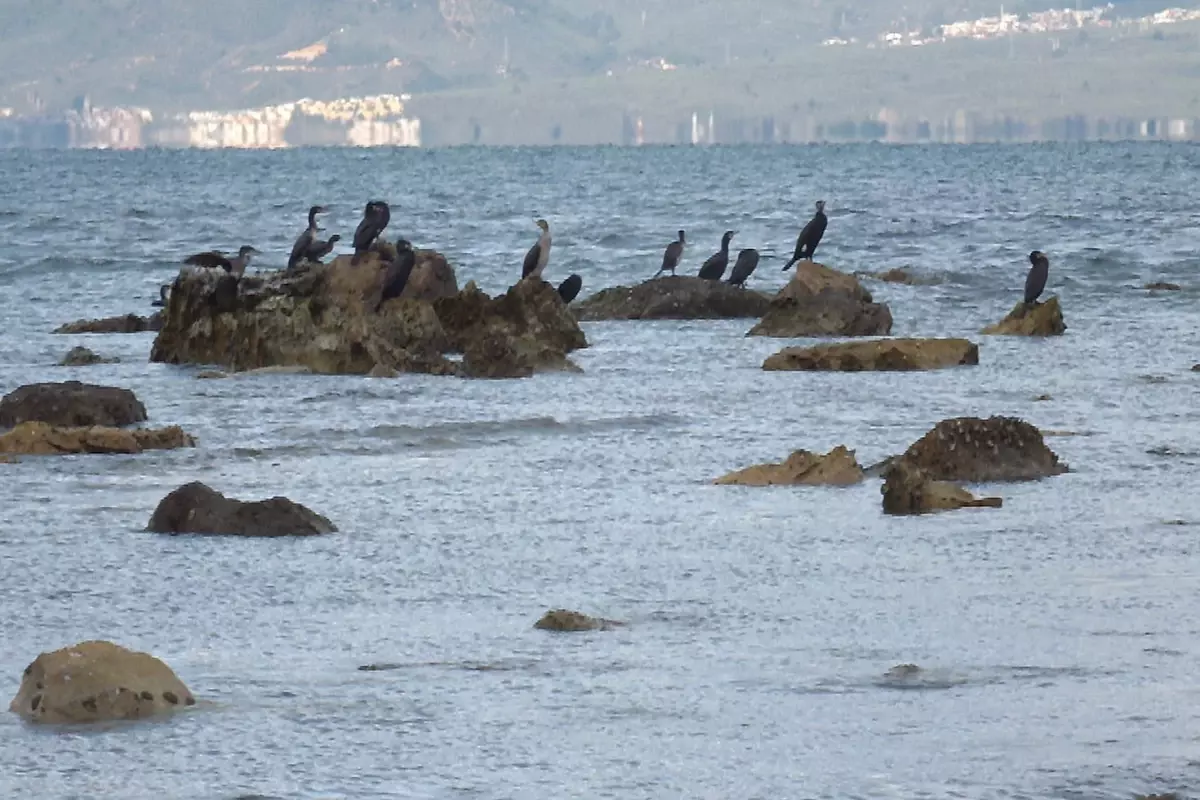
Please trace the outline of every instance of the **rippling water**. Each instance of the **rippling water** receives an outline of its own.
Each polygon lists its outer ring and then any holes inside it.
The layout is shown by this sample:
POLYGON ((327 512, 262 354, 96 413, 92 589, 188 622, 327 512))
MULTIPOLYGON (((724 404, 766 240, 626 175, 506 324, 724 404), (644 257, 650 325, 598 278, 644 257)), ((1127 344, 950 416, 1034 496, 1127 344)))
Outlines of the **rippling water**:
MULTIPOLYGON (((210 707, 154 722, 96 730, 42 730, 0 715, 0 795, 45 798, 229 798, 248 793, 291 798, 1128 798, 1135 792, 1200 790, 1197 620, 1200 450, 1197 421, 1200 226, 1194 145, 931 147, 68 153, 0 153, 0 391, 35 381, 77 379, 135 389, 155 424, 180 424, 200 438, 195 451, 28 460, 2 469, 0 696, 10 697, 33 656, 86 638, 107 638, 163 657, 210 707), (831 222, 818 258, 845 271, 907 267, 932 286, 867 285, 893 311, 896 335, 967 335, 982 343, 979 367, 917 374, 762 373, 760 363, 784 342, 744 337, 749 321, 586 323, 590 348, 575 355, 585 373, 510 381, 262 375, 198 382, 194 369, 147 363, 152 334, 65 337, 48 331, 75 318, 142 312, 189 252, 254 243, 265 267, 282 265, 310 203, 335 205, 329 228, 349 236, 368 197, 392 202, 392 233, 448 253, 463 279, 503 291, 545 215, 555 233, 549 280, 582 273, 585 292, 651 276, 678 226, 688 230, 693 271, 731 227, 736 245, 788 251, 818 196, 828 200, 831 222), (1074 471, 1043 482, 972 487, 1005 498, 1005 507, 911 519, 884 518, 876 480, 851 489, 714 487, 708 481, 734 468, 845 443, 867 464, 904 448, 942 417, 1015 414, 1059 435, 1047 440, 1074 471), (340 533, 297 541, 153 536, 142 531, 160 497, 194 478, 243 499, 285 494, 331 517, 340 533), (1047 342, 977 336, 1019 299, 1030 249, 1046 250, 1070 330, 1047 342), (631 622, 618 632, 557 637, 531 629, 536 617, 557 605, 631 622), (122 362, 77 369, 52 366, 76 343, 122 362), (882 675, 903 661, 928 667, 928 680, 897 684, 882 675), (1137 288, 1153 279, 1183 283, 1184 292, 1150 293, 1137 288), (404 665, 381 673, 355 669, 373 661, 404 665)), ((765 260, 750 285, 781 287, 780 261, 765 260)))

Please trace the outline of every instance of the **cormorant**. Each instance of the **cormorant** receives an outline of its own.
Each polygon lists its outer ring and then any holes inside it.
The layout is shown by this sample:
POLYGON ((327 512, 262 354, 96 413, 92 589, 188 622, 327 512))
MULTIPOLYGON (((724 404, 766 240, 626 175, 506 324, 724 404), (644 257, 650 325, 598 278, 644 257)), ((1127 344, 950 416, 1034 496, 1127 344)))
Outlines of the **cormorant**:
POLYGON ((729 279, 728 284, 744 288, 744 284, 757 267, 760 258, 758 250, 751 248, 747 248, 740 251, 729 279))
POLYGON ((160 294, 159 299, 152 301, 152 307, 164 307, 167 305, 169 292, 172 284, 167 283, 160 286, 160 294))
POLYGON ((736 233, 735 231, 726 231, 722 237, 720 250, 706 260, 699 272, 699 277, 703 279, 718 281, 723 277, 728 265, 730 241, 736 233))
POLYGON ((814 216, 803 228, 798 238, 794 254, 783 268, 785 272, 797 261, 804 259, 811 261, 816 249, 822 238, 827 226, 827 218, 824 212, 825 201, 819 199, 816 203, 816 212, 814 216))
POLYGON ((307 258, 309 252, 317 241, 316 235, 320 230, 317 219, 317 215, 328 211, 324 206, 315 205, 310 208, 308 215, 308 227, 300 235, 294 243, 287 265, 287 269, 292 269, 307 258))
POLYGON ((538 240, 529 250, 524 259, 522 271, 522 279, 527 278, 540 279, 547 264, 551 246, 551 237, 547 221, 543 219, 537 219, 536 224, 542 232, 538 240))
POLYGON ((187 258, 183 263, 187 265, 209 268, 222 268, 228 273, 240 277, 250 263, 252 256, 260 253, 253 246, 245 245, 240 248, 237 257, 229 258, 219 251, 210 251, 193 255, 187 258))
POLYGON ((365 207, 363 217, 356 229, 353 240, 354 252, 351 264, 356 265, 364 254, 368 251, 375 240, 387 226, 390 220, 390 209, 386 202, 380 201, 369 201, 365 207))
POLYGON ((661 268, 653 277, 656 278, 664 272, 669 270, 673 276, 677 267, 681 259, 686 243, 684 230, 678 230, 678 240, 672 242, 666 247, 661 268))
POLYGON ((578 296, 582 286, 582 278, 577 274, 572 274, 567 278, 558 286, 557 291, 564 303, 568 304, 578 296))
POLYGON ((1030 253, 1028 257, 1032 265, 1026 279, 1024 291, 1024 304, 1033 305, 1044 290, 1048 279, 1049 261, 1043 252, 1036 250, 1030 253))
POLYGON ((415 253, 411 247, 411 243, 406 240, 400 239, 395 244, 397 255, 396 260, 387 264, 383 271, 383 279, 381 295, 376 310, 387 300, 401 296, 415 266, 415 253))
POLYGON ((339 234, 333 234, 327 241, 315 240, 312 244, 307 253, 306 260, 319 263, 321 258, 329 254, 335 245, 341 238, 339 234))

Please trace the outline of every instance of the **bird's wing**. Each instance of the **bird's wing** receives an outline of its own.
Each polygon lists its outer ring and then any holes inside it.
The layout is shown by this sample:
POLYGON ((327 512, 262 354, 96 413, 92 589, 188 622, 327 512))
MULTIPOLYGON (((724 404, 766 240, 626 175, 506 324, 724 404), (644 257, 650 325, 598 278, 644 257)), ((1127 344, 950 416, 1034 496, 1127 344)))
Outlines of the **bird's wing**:
POLYGON ((367 216, 360 222, 355 231, 353 239, 353 244, 356 251, 360 251, 366 249, 374 238, 378 235, 378 230, 375 226, 377 221, 367 216))
POLYGON ((526 277, 536 269, 540 255, 541 250, 540 246, 540 242, 533 245, 527 253, 523 262, 522 277, 526 277))
POLYGON ((221 253, 214 251, 210 251, 193 255, 187 258, 183 263, 187 265, 206 267, 221 267, 227 270, 232 269, 232 262, 221 253))
POLYGON ((308 253, 315 237, 313 235, 311 230, 306 229, 296 240, 290 254, 287 264, 288 268, 292 268, 302 260, 308 253))

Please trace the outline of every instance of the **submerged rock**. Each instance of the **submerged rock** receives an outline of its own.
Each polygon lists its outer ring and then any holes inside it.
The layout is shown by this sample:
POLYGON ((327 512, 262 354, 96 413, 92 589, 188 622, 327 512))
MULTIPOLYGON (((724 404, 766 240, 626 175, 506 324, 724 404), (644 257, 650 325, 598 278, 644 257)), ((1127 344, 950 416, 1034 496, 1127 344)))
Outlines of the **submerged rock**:
POLYGON ((997 497, 977 498, 968 491, 952 484, 930 478, 915 466, 901 459, 894 462, 884 475, 884 483, 881 488, 883 512, 892 515, 920 514, 974 507, 1002 507, 1002 499, 997 497))
POLYGON ((575 304, 575 316, 582 321, 611 320, 681 319, 759 318, 767 311, 771 299, 757 291, 738 288, 723 282, 688 276, 668 276, 649 280, 634 286, 621 286, 605 289, 575 304))
POLYGON ((842 273, 816 262, 797 262, 792 280, 770 301, 770 306, 760 322, 747 335, 787 338, 843 336, 884 336, 891 333, 892 317, 886 304, 874 303, 871 295, 854 276, 842 273))
POLYGON ((147 526, 147 530, 154 533, 230 535, 257 537, 306 536, 336 532, 337 527, 325 517, 284 497, 275 497, 261 501, 245 502, 229 498, 202 483, 192 482, 173 491, 160 501, 147 526))
POLYGON ((147 318, 133 314, 101 319, 81 320, 64 324, 52 332, 56 334, 113 333, 135 333, 160 330, 162 323, 162 312, 156 312, 147 318))
POLYGON ((855 453, 843 446, 838 446, 825 455, 802 450, 795 451, 783 463, 757 465, 733 472, 714 481, 718 485, 766 486, 777 485, 822 485, 845 486, 860 483, 865 475, 855 457, 855 453))
POLYGON ((577 632, 599 630, 610 630, 614 628, 625 626, 621 622, 588 616, 579 612, 564 609, 548 610, 534 625, 535 629, 557 632, 577 632))
POLYGON ((146 409, 131 390, 121 388, 86 384, 76 381, 41 383, 22 386, 0 399, 0 428, 12 427, 26 421, 39 421, 58 426, 100 426, 121 427, 147 420, 146 409))
POLYGON ((1065 473, 1069 470, 1045 444, 1041 432, 1034 426, 1018 418, 995 416, 986 419, 966 417, 941 421, 923 437, 908 448, 900 459, 919 469, 932 479, 977 482, 1031 480, 1065 473))
POLYGON ((84 366, 105 363, 114 363, 119 360, 115 358, 106 358, 99 355, 85 347, 78 346, 71 349, 58 364, 61 366, 84 366))
POLYGON ((884 282, 908 285, 916 285, 920 283, 927 283, 928 281, 920 280, 904 269, 900 268, 894 268, 878 273, 855 273, 884 282))
POLYGON ((138 719, 191 706, 196 702, 191 692, 166 664, 149 654, 130 650, 107 641, 86 641, 70 647, 41 654, 25 669, 20 687, 10 703, 10 710, 30 722, 54 724, 83 723, 138 719))
POLYGON ((156 429, 125 429, 99 426, 85 427, 57 427, 41 422, 24 422, 0 436, 0 453, 36 455, 105 454, 137 454, 148 450, 173 449, 194 446, 195 440, 178 426, 156 429))
POLYGON ((1153 282, 1152 283, 1148 283, 1143 287, 1147 290, 1156 291, 1180 291, 1182 287, 1178 284, 1166 282, 1153 282))
POLYGON ((762 368, 769 371, 802 370, 860 371, 871 370, 888 371, 928 370, 956 366, 978 364, 978 346, 965 339, 883 339, 877 340, 839 343, 787 348, 767 358, 762 368))
POLYGON ((1028 305, 1019 301, 1003 320, 982 330, 982 334, 989 335, 1047 336, 1064 334, 1066 328, 1058 298, 1052 296, 1044 302, 1028 305))

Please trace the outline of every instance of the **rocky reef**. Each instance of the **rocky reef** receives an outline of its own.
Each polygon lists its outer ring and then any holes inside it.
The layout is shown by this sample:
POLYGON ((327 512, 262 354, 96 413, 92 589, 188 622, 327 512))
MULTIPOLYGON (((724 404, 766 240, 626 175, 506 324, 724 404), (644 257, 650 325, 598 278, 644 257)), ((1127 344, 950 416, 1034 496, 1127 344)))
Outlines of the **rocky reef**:
POLYGON ((883 339, 867 341, 846 342, 805 347, 787 348, 767 358, 762 369, 770 371, 803 370, 808 371, 900 371, 929 370, 964 365, 978 365, 978 346, 965 339, 883 339))
POLYGON ((170 534, 201 534, 270 537, 301 535, 316 535, 336 532, 337 528, 325 517, 284 497, 275 497, 260 501, 246 502, 228 498, 203 483, 192 482, 173 491, 160 501, 147 526, 147 531, 170 534))
POLYGON ((750 331, 748 335, 788 338, 850 336, 885 336, 891 333, 892 317, 887 305, 873 302, 872 296, 855 277, 814 262, 797 262, 792 280, 772 299, 764 317, 750 331))
POLYGON ((770 298, 760 292, 735 287, 723 282, 688 276, 667 276, 649 280, 634 286, 621 286, 604 289, 577 303, 575 314, 581 321, 615 320, 761 318, 770 305, 770 298))
POLYGON ((854 451, 839 445, 826 454, 813 453, 805 450, 794 451, 783 463, 758 465, 742 469, 719 478, 714 483, 720 485, 763 486, 784 485, 821 485, 846 486, 860 483, 864 477, 863 470, 857 462, 854 451))
POLYGON ((1062 335, 1067 328, 1063 319, 1062 311, 1057 297, 1051 297, 1044 302, 1028 305, 1020 301, 1004 319, 983 329, 982 334, 989 335, 1046 336, 1062 335))

